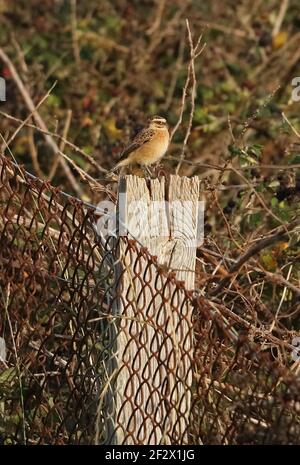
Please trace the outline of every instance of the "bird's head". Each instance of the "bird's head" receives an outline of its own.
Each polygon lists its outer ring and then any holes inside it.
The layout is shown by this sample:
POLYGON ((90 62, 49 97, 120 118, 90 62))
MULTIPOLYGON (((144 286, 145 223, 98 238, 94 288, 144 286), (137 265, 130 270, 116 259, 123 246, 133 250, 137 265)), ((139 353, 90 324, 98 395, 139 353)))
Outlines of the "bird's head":
POLYGON ((149 127, 152 129, 163 129, 168 127, 166 119, 160 116, 154 116, 149 119, 149 127))

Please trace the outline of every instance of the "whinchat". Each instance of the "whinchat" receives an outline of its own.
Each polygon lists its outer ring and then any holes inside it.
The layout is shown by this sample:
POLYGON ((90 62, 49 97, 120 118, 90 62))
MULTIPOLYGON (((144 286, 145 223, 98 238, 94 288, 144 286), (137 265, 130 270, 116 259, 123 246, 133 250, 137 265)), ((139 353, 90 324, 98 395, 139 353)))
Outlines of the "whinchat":
POLYGON ((158 116, 154 116, 149 121, 149 125, 140 131, 133 140, 123 151, 120 156, 120 160, 113 169, 109 171, 109 174, 114 172, 118 169, 130 165, 138 164, 149 172, 148 167, 149 166, 159 161, 166 153, 170 139, 167 122, 165 118, 158 116))

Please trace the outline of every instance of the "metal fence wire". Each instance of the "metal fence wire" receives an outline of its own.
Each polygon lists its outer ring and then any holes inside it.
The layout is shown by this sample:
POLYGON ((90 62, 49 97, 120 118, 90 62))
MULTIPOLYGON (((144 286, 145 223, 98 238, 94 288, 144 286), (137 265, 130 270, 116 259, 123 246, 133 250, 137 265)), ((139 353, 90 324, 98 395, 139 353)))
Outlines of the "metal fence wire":
POLYGON ((252 325, 245 326, 233 313, 229 314, 189 290, 133 240, 109 238, 105 243, 96 233, 97 213, 78 200, 65 196, 47 183, 30 177, 22 168, 1 155, 0 162, 0 307, 1 360, 0 365, 0 439, 5 444, 259 444, 298 444, 300 440, 300 383, 298 377, 271 357, 254 338, 252 325))

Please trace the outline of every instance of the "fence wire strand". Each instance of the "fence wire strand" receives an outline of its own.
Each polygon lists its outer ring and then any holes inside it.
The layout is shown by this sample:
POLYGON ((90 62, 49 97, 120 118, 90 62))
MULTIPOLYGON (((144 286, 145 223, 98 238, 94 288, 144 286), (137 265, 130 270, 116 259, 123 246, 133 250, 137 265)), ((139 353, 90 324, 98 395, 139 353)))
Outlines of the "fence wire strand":
POLYGON ((97 212, 75 199, 63 195, 49 184, 31 177, 5 157, 0 156, 0 335, 6 343, 6 360, 0 360, 0 439, 3 444, 103 444, 111 443, 148 444, 300 444, 300 382, 298 377, 271 357, 270 351, 261 349, 261 343, 255 339, 251 325, 244 326, 233 317, 224 314, 207 300, 186 289, 134 240, 110 238, 104 243, 96 232, 97 212))

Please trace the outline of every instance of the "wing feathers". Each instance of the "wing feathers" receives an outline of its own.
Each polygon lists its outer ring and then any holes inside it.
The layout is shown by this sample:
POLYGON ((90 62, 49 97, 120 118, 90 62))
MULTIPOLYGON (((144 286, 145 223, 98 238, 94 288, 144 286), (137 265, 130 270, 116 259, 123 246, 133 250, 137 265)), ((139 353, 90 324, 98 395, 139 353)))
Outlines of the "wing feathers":
POLYGON ((150 128, 145 128, 137 134, 137 136, 133 139, 132 143, 127 146, 123 151, 120 156, 120 161, 127 157, 128 155, 140 147, 147 142, 153 137, 154 133, 154 131, 149 129, 150 128))

